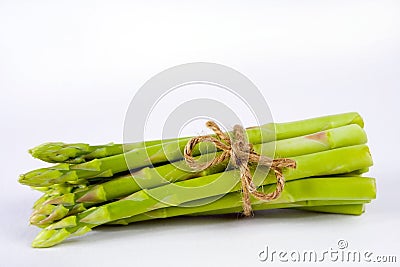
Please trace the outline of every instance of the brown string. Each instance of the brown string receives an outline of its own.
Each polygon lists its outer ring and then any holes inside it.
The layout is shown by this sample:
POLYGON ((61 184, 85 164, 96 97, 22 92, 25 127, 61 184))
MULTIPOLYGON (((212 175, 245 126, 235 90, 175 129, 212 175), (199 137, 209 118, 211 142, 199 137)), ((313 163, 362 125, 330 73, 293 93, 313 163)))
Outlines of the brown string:
POLYGON ((222 132, 216 123, 212 121, 207 121, 206 126, 214 132, 217 137, 209 136, 210 135, 193 137, 186 145, 184 151, 184 156, 187 163, 192 169, 204 169, 222 162, 229 157, 236 168, 239 168, 240 172, 244 215, 249 217, 252 213, 250 194, 261 201, 270 201, 278 198, 284 189, 285 181, 282 171, 282 169, 287 167, 292 168, 296 168, 296 161, 285 158, 272 159, 268 157, 257 154, 253 149, 252 145, 246 142, 245 135, 245 131, 241 125, 235 125, 233 131, 234 139, 232 143, 228 134, 222 132), (274 171, 276 178, 276 187, 275 191, 267 194, 263 192, 257 191, 257 188, 253 182, 251 173, 248 164, 251 163, 257 163, 261 165, 269 167, 274 171), (209 162, 201 163, 195 161, 192 155, 194 147, 201 142, 212 142, 222 153, 209 162))

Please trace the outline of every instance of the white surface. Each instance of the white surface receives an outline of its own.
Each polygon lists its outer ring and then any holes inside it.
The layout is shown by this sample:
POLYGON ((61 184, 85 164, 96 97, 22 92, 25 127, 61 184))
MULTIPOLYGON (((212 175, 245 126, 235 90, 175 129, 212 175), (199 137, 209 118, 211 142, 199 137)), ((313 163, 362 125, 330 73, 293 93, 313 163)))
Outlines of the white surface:
POLYGON ((0 222, 0 266, 70 266, 74 264, 104 266, 123 264, 127 266, 172 266, 260 266, 266 264, 257 260, 258 253, 267 245, 280 249, 310 249, 323 250, 336 245, 337 240, 346 239, 352 249, 368 249, 378 254, 397 255, 400 247, 398 192, 400 186, 398 157, 400 127, 398 121, 399 110, 400 40, 400 3, 395 1, 283 1, 259 1, 245 4, 238 1, 200 1, 196 4, 185 2, 146 1, 145 5, 137 1, 0 1, 0 64, 2 167, 0 198, 2 216, 0 222), (103 229, 51 249, 41 250, 30 248, 30 243, 39 230, 27 224, 31 204, 40 195, 16 183, 18 174, 43 165, 30 157, 25 150, 46 141, 87 142, 93 143, 120 142, 122 138, 123 121, 128 104, 137 89, 153 75, 171 66, 194 61, 216 62, 232 67, 248 76, 265 95, 276 121, 285 121, 348 111, 358 111, 364 116, 375 165, 370 172, 378 181, 378 199, 368 206, 365 214, 360 217, 303 213, 274 212, 261 214, 252 219, 238 220, 230 218, 175 219, 134 225, 124 228, 103 229))

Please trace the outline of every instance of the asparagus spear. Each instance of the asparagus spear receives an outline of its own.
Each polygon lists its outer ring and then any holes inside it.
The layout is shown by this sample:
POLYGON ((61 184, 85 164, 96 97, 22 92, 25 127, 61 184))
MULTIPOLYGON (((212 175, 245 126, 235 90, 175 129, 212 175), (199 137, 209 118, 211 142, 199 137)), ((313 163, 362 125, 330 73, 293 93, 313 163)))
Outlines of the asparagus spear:
MULTIPOLYGON (((47 168, 38 169, 27 173, 20 176, 20 183, 32 186, 46 186, 54 184, 70 183, 74 184, 79 183, 86 183, 87 179, 99 177, 111 177, 116 173, 122 172, 131 169, 139 168, 153 164, 182 159, 182 152, 187 142, 186 138, 178 140, 142 148, 134 149, 126 153, 93 160, 88 162, 74 165, 63 163, 47 168)), ((248 128, 246 131, 250 143, 257 144, 275 140, 274 139, 280 140, 317 132, 326 129, 334 128, 350 124, 358 124, 363 127, 362 118, 356 113, 346 113, 344 114, 334 115, 294 122, 278 124, 269 124, 259 127, 248 128)), ((197 155, 205 149, 209 152, 215 151, 215 147, 212 144, 202 143, 202 149, 195 150, 193 154, 197 155)))
MULTIPOLYGON (((218 204, 214 206, 215 210, 212 210, 213 207, 207 207, 205 212, 203 207, 200 208, 196 207, 168 207, 150 211, 145 213, 107 223, 107 225, 127 225, 132 223, 157 219, 162 219, 180 216, 196 216, 219 215, 232 213, 236 213, 240 214, 241 210, 234 206, 230 208, 221 208, 225 203, 221 200, 218 204)), ((335 212, 340 214, 340 207, 351 205, 361 205, 370 203, 370 200, 305 200, 286 203, 274 203, 268 202, 269 204, 264 206, 260 206, 257 210, 265 210, 286 208, 301 209, 309 207, 319 207, 320 211, 325 209, 322 207, 333 206, 338 207, 335 212)), ((350 214, 346 212, 346 208, 343 208, 344 214, 350 214)), ((236 192, 234 193, 230 193, 227 195, 236 194, 236 192)), ((327 212, 332 209, 326 208, 327 212)), ((257 204, 252 206, 257 208, 257 204)), ((227 204, 230 206, 233 204, 227 204)), ((225 195, 224 200, 225 202, 225 195)))
POLYGON ((83 163, 97 158, 101 158, 121 154, 125 151, 161 144, 162 140, 156 140, 152 141, 148 141, 129 144, 113 144, 113 143, 97 146, 91 146, 88 144, 82 143, 68 144, 60 142, 48 142, 35 147, 29 150, 29 152, 33 157, 49 163, 67 163, 74 164, 83 163))
MULTIPOLYGON (((34 211, 30 220, 31 224, 43 227, 53 222, 55 218, 59 219, 60 214, 55 216, 49 211, 53 210, 57 214, 62 211, 66 215, 73 215, 67 210, 81 211, 98 203, 127 196, 143 188, 150 188, 162 185, 168 182, 184 180, 195 177, 205 176, 224 171, 227 166, 227 161, 221 164, 197 173, 187 170, 185 161, 173 163, 154 168, 146 168, 137 172, 133 176, 129 175, 123 176, 76 193, 65 194, 48 200, 39 208, 34 211), (84 204, 78 204, 79 209, 75 206, 78 202, 84 204), (64 206, 64 208, 56 208, 56 206, 64 206), (137 183, 136 180, 140 178, 141 182, 137 183)), ((324 151, 331 149, 365 143, 367 140, 365 132, 360 126, 353 124, 320 132, 305 136, 286 139, 275 142, 261 144, 253 146, 256 152, 269 151, 274 145, 280 157, 292 157, 297 155, 308 154, 324 151)))
MULTIPOLYGON (((300 201, 285 203, 280 203, 274 204, 270 202, 268 206, 258 207, 257 205, 253 205, 260 210, 283 209, 284 208, 306 210, 314 210, 320 212, 360 215, 360 209, 359 205, 363 206, 366 204, 370 203, 370 200, 303 200, 305 201, 300 201)), ((197 207, 168 207, 151 211, 127 218, 125 218, 108 223, 105 225, 127 225, 132 223, 158 219, 170 218, 180 216, 203 216, 229 214, 241 214, 237 207, 228 208, 212 210, 208 211, 196 212, 197 207)), ((221 207, 224 203, 219 202, 221 207)), ((229 194, 235 194, 234 192, 229 194)))
MULTIPOLYGON (((74 163, 74 164, 86 162, 95 159, 107 157, 123 153, 123 152, 148 146, 159 145, 164 142, 182 139, 188 141, 187 137, 174 139, 149 141, 128 144, 109 144, 98 146, 92 146, 84 143, 68 144, 60 142, 52 142, 43 144, 29 150, 29 153, 34 157, 50 163, 74 163)), ((268 133, 265 141, 271 141, 270 136, 273 132, 273 128, 276 127, 277 140, 284 139, 308 134, 328 129, 342 126, 350 124, 357 124, 363 127, 363 121, 359 114, 354 112, 328 116, 287 123, 281 123, 271 124, 264 126, 266 130, 269 128, 271 133, 268 133)))
MULTIPOLYGON (((75 216, 69 216, 45 229, 33 242, 33 247, 45 247, 54 245, 60 242, 72 234, 84 234, 92 228, 99 225, 120 219, 129 217, 153 210, 170 206, 177 206, 185 203, 240 190, 239 175, 238 169, 226 172, 188 180, 166 185, 152 189, 139 191, 123 199, 98 207, 94 207, 75 216), (184 190, 179 190, 176 185, 185 188, 184 190), (53 230, 60 227, 61 229, 53 230)), ((305 177, 323 175, 344 173, 371 166, 372 162, 367 145, 358 145, 356 146, 340 148, 303 156, 293 157, 297 164, 297 169, 286 169, 282 172, 288 181, 305 177)), ((265 177, 259 172, 255 172, 253 179, 256 184, 273 184, 275 180, 272 173, 265 177)), ((295 201, 294 196, 302 193, 313 186, 307 182, 303 182, 309 187, 297 188, 295 192, 281 196, 278 201, 285 200, 291 202, 295 201)), ((350 180, 346 177, 340 178, 325 178, 323 182, 334 181, 340 181, 336 179, 350 180)), ((333 192, 324 192, 323 198, 331 199, 333 192)), ((364 178, 358 178, 359 183, 357 187, 360 187, 364 178)), ((343 189, 342 192, 349 192, 343 189)), ((351 195, 355 196, 355 191, 351 195)), ((275 186, 271 186, 267 188, 272 188, 275 186)), ((306 181, 309 179, 302 179, 306 181)))

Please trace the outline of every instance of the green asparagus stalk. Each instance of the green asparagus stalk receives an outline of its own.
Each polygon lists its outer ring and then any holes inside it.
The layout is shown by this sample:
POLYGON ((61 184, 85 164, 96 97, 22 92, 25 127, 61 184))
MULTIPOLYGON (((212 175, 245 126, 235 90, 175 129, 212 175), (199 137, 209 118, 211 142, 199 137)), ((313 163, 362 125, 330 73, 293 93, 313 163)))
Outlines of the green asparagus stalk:
MULTIPOLYGON (((180 140, 184 140, 188 141, 188 137, 174 139, 149 141, 141 142, 130 144, 109 144, 97 146, 92 146, 84 143, 68 144, 60 142, 55 142, 45 143, 29 150, 29 153, 34 157, 50 163, 83 163, 92 160, 117 155, 130 150, 141 148, 148 146, 159 145, 163 142, 180 140)), ((276 127, 277 140, 289 138, 296 136, 306 135, 328 129, 342 126, 350 124, 357 124, 363 127, 363 121, 359 114, 355 112, 328 116, 287 123, 281 123, 271 124, 264 126, 265 130, 270 129, 266 137, 265 141, 271 141, 270 135, 276 127)))
MULTIPOLYGON (((169 161, 174 161, 182 159, 182 152, 187 142, 186 138, 178 140, 142 148, 138 148, 125 153, 103 158, 97 159, 84 163, 73 165, 63 163, 47 168, 43 168, 29 172, 20 176, 20 183, 32 186, 46 186, 55 184, 70 183, 74 184, 81 183, 86 183, 87 179, 101 177, 112 177, 114 174, 132 169, 139 168, 169 161)), ((334 115, 294 122, 278 124, 269 124, 259 127, 253 127, 246 130, 249 142, 253 144, 258 144, 278 140, 314 133, 322 130, 334 128, 350 124, 356 124, 363 126, 362 118, 356 113, 346 113, 344 114, 334 115)), ((202 143, 202 148, 194 151, 194 155, 198 155, 202 151, 206 150, 209 152, 215 151, 215 147, 211 144, 207 143, 202 143)))
MULTIPOLYGON (((154 168, 145 168, 132 175, 126 175, 75 193, 66 194, 50 199, 43 203, 39 208, 34 210, 30 220, 31 224, 43 227, 53 222, 55 218, 59 219, 61 210, 66 215, 73 215, 72 210, 79 212, 96 204, 127 196, 143 188, 151 188, 165 184, 169 182, 174 182, 184 180, 191 178, 205 176, 224 171, 227 166, 227 161, 217 166, 195 173, 187 169, 185 160, 173 164, 169 164, 154 168), (47 213, 52 210, 58 214, 47 213), (63 208, 58 208, 55 206, 63 206, 63 208), (138 185, 137 179, 141 180, 138 185)), ((315 153, 341 147, 363 144, 367 141, 366 135, 364 131, 360 126, 353 124, 320 132, 305 136, 281 140, 276 142, 261 144, 253 146, 256 152, 269 151, 274 146, 281 157, 290 157, 315 153)))
MULTIPOLYGON (((188 202, 225 194, 229 192, 240 191, 239 181, 240 177, 238 170, 233 170, 222 173, 183 181, 147 190, 141 190, 123 199, 98 207, 94 207, 75 216, 69 216, 45 229, 33 242, 33 247, 45 247, 55 245, 71 235, 83 234, 96 226, 120 219, 129 217, 153 210, 170 206, 178 206, 188 202), (179 186, 186 189, 180 191, 179 186)), ((292 158, 297 162, 297 169, 285 169, 283 173, 287 181, 306 177, 323 175, 344 173, 371 166, 372 161, 367 145, 356 145, 292 158)), ((274 184, 275 178, 272 173, 266 177, 259 172, 255 172, 253 179, 256 184, 274 184)), ((308 191, 307 187, 295 189, 299 191, 281 196, 278 200, 285 200, 291 202, 297 201, 292 196, 308 191)), ((339 179, 348 180, 347 176, 340 178, 330 178, 322 179, 326 182, 339 179)), ((324 192, 323 198, 330 199, 333 192, 324 192)), ((364 178, 358 178, 358 187, 360 187, 364 178)), ((310 188, 314 188, 309 182, 304 182, 310 188)), ((348 193, 348 189, 343 191, 348 193)))
MULTIPOLYGON (((268 210, 278 208, 284 208, 299 209, 304 210, 309 208, 310 210, 317 206, 319 211, 323 211, 331 213, 332 207, 335 206, 336 213, 360 215, 360 207, 357 208, 350 213, 351 207, 342 209, 338 208, 351 205, 364 205, 370 203, 372 199, 368 200, 362 199, 364 200, 309 200, 290 203, 270 204, 272 205, 258 206, 256 204, 256 210, 268 210), (301 205, 295 205, 292 203, 303 204, 301 205)), ((187 215, 194 216, 213 215, 235 213, 239 213, 237 207, 229 208, 196 213, 187 215)))
MULTIPOLYGON (((205 207, 207 211, 201 211, 205 208, 191 207, 170 207, 154 210, 141 214, 127 218, 125 218, 107 223, 107 225, 127 225, 132 223, 158 219, 170 218, 180 216, 199 216, 218 215, 234 213, 239 214, 241 212, 240 208, 228 203, 231 208, 219 208, 225 204, 222 200, 213 208, 217 207, 217 210, 209 210, 214 207, 205 207)), ((363 206, 365 204, 370 203, 370 200, 303 200, 305 201, 300 201, 284 203, 269 203, 268 205, 262 206, 253 205, 253 208, 260 210, 266 210, 287 208, 305 210, 313 210, 321 212, 348 214, 359 215, 361 214, 359 205, 363 206)), ((233 195, 237 193, 229 193, 233 195)))
POLYGON ((91 146, 88 144, 82 143, 68 144, 60 142, 48 142, 35 147, 29 150, 29 152, 33 157, 49 163, 67 163, 74 164, 83 163, 98 158, 102 158, 111 156, 121 154, 125 151, 161 144, 162 140, 155 140, 153 141, 148 141, 129 144, 113 144, 113 143, 97 146, 91 146))

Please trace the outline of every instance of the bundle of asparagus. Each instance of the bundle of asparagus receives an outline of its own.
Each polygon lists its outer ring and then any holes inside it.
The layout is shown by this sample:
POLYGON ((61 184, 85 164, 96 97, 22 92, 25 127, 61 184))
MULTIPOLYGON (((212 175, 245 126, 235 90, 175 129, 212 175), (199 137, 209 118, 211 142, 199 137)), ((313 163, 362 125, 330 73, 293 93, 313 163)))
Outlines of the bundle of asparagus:
MULTIPOLYGON (((241 172, 226 159, 206 169, 194 170, 188 167, 182 153, 190 138, 179 138, 174 140, 150 141, 131 144, 109 144, 101 146, 92 146, 85 144, 46 143, 30 150, 33 157, 52 163, 58 163, 53 166, 32 171, 20 176, 19 182, 42 192, 42 196, 34 203, 30 223, 43 229, 32 243, 32 247, 49 247, 57 244, 69 237, 83 235, 94 227, 105 224, 115 224, 124 225, 140 221, 184 215, 193 216, 242 212, 241 172)), ((296 163, 296 168, 283 168, 282 173, 286 181, 285 186, 279 197, 271 201, 263 201, 250 196, 252 210, 261 210, 286 208, 331 213, 359 215, 363 213, 365 204, 375 198, 375 179, 361 176, 372 164, 361 116, 356 113, 346 113, 286 123, 275 123, 246 129, 247 138, 256 153, 263 154, 275 150, 275 158, 289 158, 296 163)), ((265 171, 255 171, 256 166, 249 166, 253 174, 252 179, 258 190, 267 194, 276 190, 275 174, 267 168, 260 167, 265 171)), ((194 148, 193 153, 200 162, 209 160, 207 152, 217 156, 222 153, 213 144, 204 142, 194 148)))

